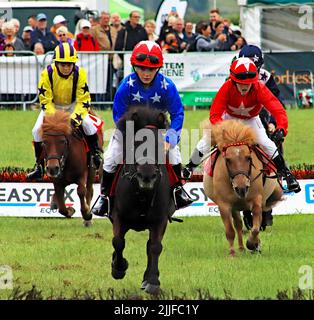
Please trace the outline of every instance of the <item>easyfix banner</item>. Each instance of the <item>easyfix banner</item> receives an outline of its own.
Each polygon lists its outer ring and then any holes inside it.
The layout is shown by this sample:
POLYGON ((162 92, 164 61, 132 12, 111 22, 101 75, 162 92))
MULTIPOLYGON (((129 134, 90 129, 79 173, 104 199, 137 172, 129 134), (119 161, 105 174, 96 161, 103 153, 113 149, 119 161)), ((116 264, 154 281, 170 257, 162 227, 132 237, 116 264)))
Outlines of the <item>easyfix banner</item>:
MULTIPOLYGON (((0 186, 0 216, 31 217, 62 217, 57 210, 50 209, 50 203, 54 190, 52 183, 2 183, 0 186)), ((314 214, 314 180, 299 180, 302 190, 299 194, 289 193, 284 196, 284 200, 279 203, 273 210, 274 214, 314 214)), ((204 194, 203 183, 199 182, 186 183, 184 187, 194 201, 192 205, 186 208, 177 211, 174 216, 219 216, 219 210, 216 204, 204 194)), ((65 193, 65 200, 66 206, 72 206, 76 211, 73 217, 81 217, 79 199, 77 195, 77 186, 73 184, 67 187, 65 193)), ((96 200, 99 194, 99 184, 94 184, 94 195, 92 203, 96 200)))

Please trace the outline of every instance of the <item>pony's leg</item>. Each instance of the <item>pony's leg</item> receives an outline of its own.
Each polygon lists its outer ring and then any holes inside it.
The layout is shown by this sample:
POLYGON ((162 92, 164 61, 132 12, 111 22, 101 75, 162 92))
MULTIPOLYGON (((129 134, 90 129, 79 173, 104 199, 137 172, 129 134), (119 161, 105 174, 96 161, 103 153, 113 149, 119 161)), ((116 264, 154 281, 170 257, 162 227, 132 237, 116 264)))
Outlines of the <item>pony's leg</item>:
POLYGON ((168 223, 168 219, 167 219, 157 226, 152 227, 150 230, 150 237, 147 243, 147 268, 144 274, 143 281, 141 287, 146 292, 150 294, 156 295, 160 293, 159 269, 158 268, 159 257, 162 251, 162 240, 168 223))
POLYGON ((56 198, 56 194, 54 193, 51 200, 50 204, 50 208, 51 210, 55 210, 58 209, 58 203, 56 198))
POLYGON ((68 209, 65 205, 64 194, 65 189, 65 185, 59 184, 54 184, 55 194, 55 199, 57 200, 59 211, 59 213, 68 218, 69 218, 75 213, 75 209, 71 207, 68 207, 68 209))
POLYGON ((258 251, 260 251, 260 241, 259 236, 260 228, 262 220, 262 201, 260 198, 260 201, 256 201, 253 205, 252 213, 253 215, 253 227, 252 227, 250 235, 246 245, 249 250, 258 251))
POLYGON ((78 183, 77 191, 78 197, 79 195, 80 203, 81 213, 84 220, 84 226, 88 227, 89 226, 91 225, 92 214, 89 213, 89 207, 86 202, 86 195, 87 189, 86 191, 85 183, 82 181, 80 181, 79 185, 78 183))
POLYGON ((125 235, 128 230, 128 228, 124 226, 122 226, 118 217, 114 213, 112 214, 116 216, 113 220, 113 235, 112 244, 114 248, 114 251, 112 257, 112 277, 115 279, 123 279, 125 275, 126 271, 128 267, 128 263, 126 259, 123 257, 123 251, 125 247, 125 235))
POLYGON ((238 242, 239 249, 240 251, 244 251, 243 238, 243 225, 240 213, 240 211, 236 210, 235 209, 232 213, 233 218, 233 222, 237 232, 238 242))
POLYGON ((235 231, 232 222, 232 217, 231 210, 229 207, 225 206, 219 206, 220 214, 225 227, 225 231, 227 240, 229 243, 229 253, 232 258, 235 254, 234 243, 235 235, 235 231))

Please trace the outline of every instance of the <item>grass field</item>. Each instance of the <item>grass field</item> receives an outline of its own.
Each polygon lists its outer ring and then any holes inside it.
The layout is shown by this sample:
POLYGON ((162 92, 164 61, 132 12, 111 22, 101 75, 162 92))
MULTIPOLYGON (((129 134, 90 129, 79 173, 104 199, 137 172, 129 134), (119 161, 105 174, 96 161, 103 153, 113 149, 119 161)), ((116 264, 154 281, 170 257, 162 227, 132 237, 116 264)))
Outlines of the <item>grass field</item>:
MULTIPOLYGON (((0 135, 1 139, 0 150, 0 167, 11 166, 26 168, 31 168, 34 163, 34 157, 31 143, 32 139, 31 131, 38 115, 38 111, 0 111, 0 135)), ((285 146, 286 158, 290 164, 299 164, 303 163, 314 164, 314 141, 312 138, 313 129, 312 120, 314 117, 314 109, 306 110, 293 109, 288 111, 289 121, 289 132, 285 146)), ((185 116, 184 128, 188 130, 199 128, 199 123, 208 117, 208 110, 200 110, 198 111, 186 111, 185 116)), ((104 121, 105 125, 105 130, 113 128, 112 114, 110 110, 98 113, 104 121)), ((183 154, 183 159, 185 163, 188 159, 189 154, 183 154)), ((196 142, 190 144, 190 152, 194 147, 196 142)))
MULTIPOLYGON (((275 216, 274 225, 261 234, 262 244, 262 254, 238 253, 234 259, 228 257, 228 247, 221 220, 217 217, 202 217, 184 218, 184 224, 174 223, 168 226, 163 243, 164 249, 160 257, 160 280, 165 296, 177 296, 192 299, 199 299, 199 291, 220 298, 230 297, 238 299, 270 298, 275 299, 278 292, 287 290, 287 294, 291 296, 292 290, 298 287, 300 277, 299 268, 303 265, 314 267, 313 245, 314 241, 314 215, 296 215, 292 216, 275 216)), ((0 265, 6 264, 12 267, 14 278, 14 287, 18 287, 22 290, 29 290, 35 284, 44 297, 72 297, 75 290, 83 293, 85 290, 99 297, 99 290, 105 298, 112 287, 117 295, 125 290, 129 296, 150 297, 139 289, 146 264, 146 250, 147 232, 138 233, 131 231, 127 234, 125 256, 130 263, 125 279, 117 281, 111 277, 111 260, 112 248, 111 244, 112 232, 109 220, 96 219, 92 228, 83 228, 81 219, 64 219, 0 218, 0 265)), ((11 290, 0 290, 0 298, 5 299, 9 297, 11 290)), ((310 297, 311 292, 304 291, 305 297, 310 297)))
MULTIPOLYGON (((169 225, 163 242, 164 250, 160 258, 160 280, 165 298, 178 298, 197 299, 201 296, 207 297, 243 299, 266 298, 278 299, 278 291, 287 292, 288 297, 293 297, 292 290, 297 289, 300 277, 299 268, 303 265, 314 267, 313 245, 314 241, 314 215, 294 215, 290 216, 274 216, 274 226, 261 234, 263 254, 238 253, 235 259, 228 258, 228 247, 222 222, 219 217, 202 217, 184 218, 184 224, 173 223, 169 225)), ((41 292, 44 298, 73 298, 86 291, 98 298, 137 297, 150 298, 139 289, 146 264, 146 249, 147 232, 137 233, 131 231, 127 234, 125 255, 129 262, 129 268, 125 279, 117 281, 112 278, 110 269, 112 249, 111 242, 112 234, 111 225, 108 220, 96 219, 92 228, 83 228, 81 219, 59 219, 7 218, 1 217, 0 222, 0 266, 7 265, 12 268, 14 277, 14 288, 23 291, 31 289, 34 284, 41 292)), ((1 136, 0 151, 0 167, 10 166, 29 168, 34 165, 31 130, 39 113, 35 111, 0 111, 0 132, 1 136)), ((288 110, 289 122, 289 132, 285 146, 286 157, 290 164, 314 163, 314 147, 312 121, 314 110, 294 110, 288 110)), ((208 111, 186 111, 184 127, 189 130, 198 128, 201 121, 208 117, 208 111)), ((113 128, 113 124, 110 111, 98 112, 105 124, 105 129, 113 128)), ((9 290, 0 290, 0 298, 7 299, 13 293, 9 290)), ((313 292, 304 291, 305 298, 314 298, 313 292)))

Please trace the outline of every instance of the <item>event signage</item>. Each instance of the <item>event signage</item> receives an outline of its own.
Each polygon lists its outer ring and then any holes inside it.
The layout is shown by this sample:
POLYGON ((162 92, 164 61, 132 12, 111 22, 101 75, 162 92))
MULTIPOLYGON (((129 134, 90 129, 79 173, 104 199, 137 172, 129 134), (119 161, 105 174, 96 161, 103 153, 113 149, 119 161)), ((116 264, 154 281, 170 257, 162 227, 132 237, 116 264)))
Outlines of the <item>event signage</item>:
MULTIPOLYGON (((0 216, 40 217, 61 217, 57 210, 52 210, 50 207, 51 198, 54 192, 52 183, 2 183, 0 187, 0 216)), ((292 193, 285 194, 284 199, 274 208, 274 214, 305 214, 314 213, 314 180, 299 180, 302 191, 296 194, 292 193)), ((185 184, 185 188, 194 201, 192 205, 186 208, 178 210, 174 216, 219 216, 219 211, 217 206, 211 199, 207 197, 204 191, 203 183, 199 182, 193 182, 185 184)), ((76 211, 73 217, 81 217, 80 210, 80 204, 76 189, 78 187, 74 184, 67 187, 65 193, 65 200, 66 206, 72 206, 76 211)), ((100 189, 98 184, 94 184, 94 196, 92 202, 96 201, 100 189)))

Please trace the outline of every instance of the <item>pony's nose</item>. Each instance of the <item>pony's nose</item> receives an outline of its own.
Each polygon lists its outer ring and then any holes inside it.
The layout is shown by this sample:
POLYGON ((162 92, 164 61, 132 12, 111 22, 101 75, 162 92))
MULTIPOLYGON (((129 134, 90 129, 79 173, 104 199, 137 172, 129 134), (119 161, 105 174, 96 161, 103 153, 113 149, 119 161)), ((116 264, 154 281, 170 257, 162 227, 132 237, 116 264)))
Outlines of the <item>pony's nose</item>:
POLYGON ((248 192, 249 187, 247 186, 243 188, 237 187, 235 187, 235 191, 239 197, 243 199, 244 198, 245 198, 248 192))
POLYGON ((47 169, 46 167, 48 175, 52 177, 56 177, 59 173, 60 169, 61 168, 57 165, 53 166, 47 166, 47 169))

